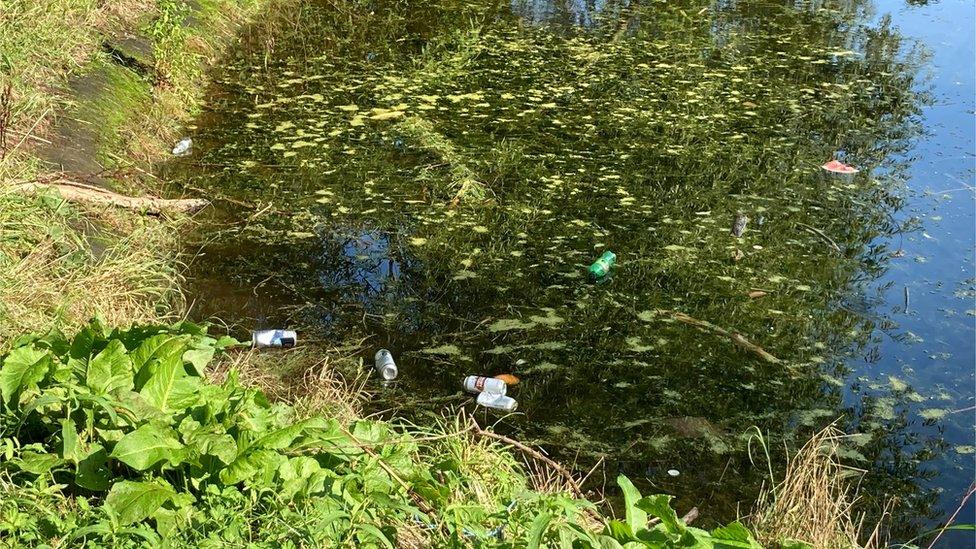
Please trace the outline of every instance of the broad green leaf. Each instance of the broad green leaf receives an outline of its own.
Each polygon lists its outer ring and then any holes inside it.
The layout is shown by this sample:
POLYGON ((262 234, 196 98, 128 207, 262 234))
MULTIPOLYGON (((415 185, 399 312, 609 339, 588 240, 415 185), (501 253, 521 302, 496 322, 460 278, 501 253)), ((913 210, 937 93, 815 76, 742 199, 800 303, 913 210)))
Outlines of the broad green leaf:
POLYGON ((611 520, 607 525, 605 534, 609 535, 613 539, 621 543, 636 542, 640 542, 629 525, 625 522, 617 520, 611 520))
POLYGON ((623 475, 618 475, 617 482, 623 492, 625 503, 626 520, 632 532, 637 532, 647 527, 647 514, 636 505, 641 498, 641 494, 628 478, 623 475))
POLYGON ((61 430, 62 448, 61 457, 65 460, 77 464, 84 454, 78 437, 77 428, 73 419, 69 418, 61 419, 61 430))
POLYGON ((169 359, 158 363, 154 374, 145 382, 140 394, 147 402, 162 411, 181 409, 191 406, 197 401, 199 393, 200 378, 187 376, 181 359, 169 359))
POLYGON ((88 455, 79 461, 75 473, 75 484, 92 491, 103 491, 108 489, 111 483, 112 473, 107 467, 108 454, 101 445, 95 444, 90 449, 88 455))
POLYGON ((743 525, 740 522, 736 521, 727 525, 713 529, 711 532, 712 542, 721 547, 740 547, 750 549, 762 549, 762 547, 753 537, 750 531, 743 525))
POLYGON ((132 363, 123 344, 117 340, 112 340, 98 355, 87 362, 86 383, 93 393, 100 395, 110 393, 117 390, 127 390, 133 387, 133 373, 132 363))
POLYGON ((0 370, 0 396, 6 404, 11 404, 14 397, 24 389, 41 382, 53 364, 50 353, 45 350, 36 349, 32 347, 21 347, 11 351, 6 357, 0 370))
POLYGON ((160 481, 156 482, 145 482, 121 481, 114 484, 107 497, 104 505, 111 508, 123 525, 130 524, 141 521, 151 516, 165 503, 176 495, 175 491, 168 485, 160 481))
POLYGON ((239 455, 236 460, 220 472, 219 477, 224 484, 232 485, 260 476, 264 478, 272 478, 282 463, 286 458, 277 452, 268 450, 256 450, 249 453, 239 455))
POLYGON ((529 549, 538 549, 541 545, 542 540, 546 530, 552 519, 552 515, 548 513, 540 513, 533 521, 529 529, 528 546, 529 549))
POLYGON ((179 442, 173 429, 160 427, 152 425, 145 425, 125 435, 116 445, 111 456, 137 470, 141 471, 151 468, 161 461, 168 461, 175 464, 181 461, 183 445, 179 442))
POLYGON ((206 367, 213 358, 216 350, 212 347, 203 347, 205 348, 187 350, 182 356, 182 360, 192 365, 197 375, 203 378, 206 374, 206 367))
POLYGON ((24 452, 13 461, 21 470, 35 474, 40 475, 48 473, 54 467, 62 463, 62 461, 57 455, 50 453, 24 452))
POLYGON ((231 435, 225 434, 215 434, 210 433, 194 436, 192 441, 200 455, 211 455, 217 458, 226 465, 233 463, 238 454, 238 448, 236 443, 231 435))
POLYGON ((99 345, 105 338, 105 329, 102 320, 96 317, 78 332, 72 340, 69 351, 69 357, 80 360, 87 360, 96 350, 99 345))
POLYGON ((672 534, 679 535, 684 534, 686 527, 678 518, 675 512, 670 505, 672 496, 660 494, 643 498, 636 503, 636 507, 646 512, 650 515, 659 518, 666 531, 672 534))
POLYGON ((135 383, 136 390, 140 391, 144 385, 156 372, 157 364, 169 364, 174 361, 179 364, 182 370, 182 355, 186 348, 188 336, 168 334, 164 333, 152 336, 142 342, 137 349, 130 354, 134 368, 136 372, 135 383))

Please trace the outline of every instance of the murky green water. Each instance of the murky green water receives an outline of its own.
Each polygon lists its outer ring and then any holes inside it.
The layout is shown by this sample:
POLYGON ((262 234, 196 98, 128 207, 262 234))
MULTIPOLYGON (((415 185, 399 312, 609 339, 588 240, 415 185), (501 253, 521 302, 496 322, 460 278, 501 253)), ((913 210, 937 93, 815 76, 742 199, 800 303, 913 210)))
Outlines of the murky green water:
MULTIPOLYGON (((300 326, 321 344, 370 357, 381 346, 394 350, 402 379, 388 388, 374 381, 378 407, 415 419, 472 403, 458 393, 463 375, 513 373, 523 379, 514 392, 521 413, 503 420, 503 427, 586 469, 597 463, 597 483, 622 471, 720 520, 753 500, 764 475, 745 452, 750 426, 768 432, 773 445, 795 444, 836 417, 853 436, 844 452, 851 465, 871 470, 864 485, 868 499, 902 498, 895 535, 902 538, 943 515, 938 484, 923 482, 933 458, 971 469, 971 442, 945 439, 937 426, 919 437, 917 425, 938 425, 972 396, 972 370, 955 374, 951 383, 917 392, 903 373, 874 374, 860 361, 876 349, 875 335, 899 331, 898 324, 867 297, 903 257, 904 241, 923 230, 918 220, 901 214, 912 195, 907 176, 931 96, 924 52, 862 2, 795 4, 765 1, 562 4, 515 2, 511 5, 447 0, 433 3, 375 2, 341 11, 312 1, 282 15, 275 31, 253 30, 254 47, 228 61, 197 128, 194 157, 169 169, 169 175, 195 191, 228 197, 193 239, 204 253, 191 268, 198 316, 216 315, 242 327, 300 326), (619 256, 612 278, 597 284, 586 278, 586 266, 607 249, 619 256), (853 177, 828 174, 818 166, 835 157, 862 169, 853 177), (750 218, 741 238, 729 233, 738 214, 750 218)), ((971 303, 972 281, 962 278, 959 290, 971 303)), ((973 324, 964 312, 954 322, 973 324)))

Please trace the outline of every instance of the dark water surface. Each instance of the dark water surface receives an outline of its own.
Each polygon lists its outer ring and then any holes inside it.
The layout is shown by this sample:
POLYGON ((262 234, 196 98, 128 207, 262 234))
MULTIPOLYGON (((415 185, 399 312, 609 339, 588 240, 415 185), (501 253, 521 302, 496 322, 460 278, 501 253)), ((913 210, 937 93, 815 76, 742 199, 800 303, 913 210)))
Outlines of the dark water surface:
MULTIPOLYGON (((377 408, 418 421, 471 402, 457 392, 466 373, 516 373, 519 414, 500 420, 504 428, 585 470, 597 463, 596 483, 624 471, 647 489, 678 494, 680 509, 697 504, 706 518, 725 519, 752 504, 766 465, 749 461, 749 434, 762 429, 773 449, 797 445, 832 420, 850 434, 841 453, 848 464, 867 471, 861 487, 866 509, 892 497, 899 500, 892 535, 905 540, 949 516, 974 478, 974 250, 973 7, 971 3, 700 1, 622 3, 442 2, 376 2, 341 9, 309 1, 250 32, 250 45, 227 61, 196 128, 194 156, 167 168, 168 176, 192 189, 227 198, 187 246, 204 254, 192 263, 191 281, 198 317, 217 316, 240 327, 300 326, 309 339, 370 358, 381 345, 394 351, 402 376, 392 387, 372 381, 377 408), (619 256, 612 278, 596 285, 585 277, 586 266, 608 248, 619 256), (855 176, 830 175, 818 166, 836 157, 861 169, 855 176), (729 233, 737 214, 751 219, 740 238, 729 233)), ((946 546, 972 545, 972 536, 955 533, 946 546)))

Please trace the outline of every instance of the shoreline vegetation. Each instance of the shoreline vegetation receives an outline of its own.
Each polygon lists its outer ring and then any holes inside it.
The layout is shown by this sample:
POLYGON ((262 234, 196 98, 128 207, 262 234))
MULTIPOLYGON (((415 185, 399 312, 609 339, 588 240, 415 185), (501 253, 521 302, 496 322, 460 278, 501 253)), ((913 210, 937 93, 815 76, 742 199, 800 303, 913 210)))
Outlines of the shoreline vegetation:
MULTIPOLYGON (((719 528, 704 515, 696 521, 711 530, 691 528, 663 495, 642 496, 625 476, 617 480, 622 499, 617 520, 601 494, 581 494, 574 481, 515 442, 479 427, 464 415, 448 415, 432 426, 404 426, 362 417, 363 385, 340 378, 329 359, 319 360, 311 349, 256 354, 204 327, 181 321, 187 308, 181 293, 180 233, 193 219, 153 215, 109 205, 69 203, 52 190, 26 193, 19 186, 67 177, 132 196, 165 195, 168 185, 149 174, 197 110, 208 66, 234 42, 237 29, 272 7, 273 0, 50 0, 11 0, 0 11, 0 469, 0 546, 239 546, 385 546, 760 547, 874 547, 882 544, 878 528, 863 528, 852 515, 846 471, 836 462, 837 432, 824 432, 801 449, 776 488, 769 488, 753 515, 719 528)), ((430 138, 423 145, 452 164, 459 195, 481 187, 446 143, 430 138)))

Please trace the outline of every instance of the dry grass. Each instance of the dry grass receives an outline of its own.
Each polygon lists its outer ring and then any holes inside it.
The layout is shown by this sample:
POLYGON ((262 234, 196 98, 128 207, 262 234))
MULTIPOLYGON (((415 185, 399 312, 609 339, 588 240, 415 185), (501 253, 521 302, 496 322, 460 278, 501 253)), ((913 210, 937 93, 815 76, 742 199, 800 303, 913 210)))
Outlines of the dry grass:
POLYGON ((363 379, 347 380, 337 370, 331 359, 332 353, 324 353, 306 346, 293 349, 277 351, 248 351, 227 357, 215 365, 209 376, 214 382, 222 382, 230 370, 237 370, 241 383, 261 389, 270 399, 290 403, 301 417, 319 415, 336 419, 347 424, 360 418, 366 395, 363 379))
POLYGON ((813 436, 789 461, 782 481, 761 493, 750 523, 760 540, 773 548, 786 539, 801 540, 818 549, 843 549, 856 548, 871 549, 882 546, 879 526, 868 535, 863 537, 864 517, 853 512, 852 507, 857 498, 850 482, 850 477, 860 475, 861 471, 844 467, 836 456, 844 435, 832 425, 813 436))
POLYGON ((162 221, 111 211, 92 211, 91 217, 113 218, 113 226, 125 229, 98 239, 88 236, 95 231, 90 221, 60 199, 50 196, 26 196, 0 190, 0 342, 0 349, 15 335, 57 328, 70 332, 98 313, 110 324, 122 326, 137 322, 151 322, 171 317, 182 309, 182 298, 177 289, 179 278, 173 243, 173 227, 162 221))

